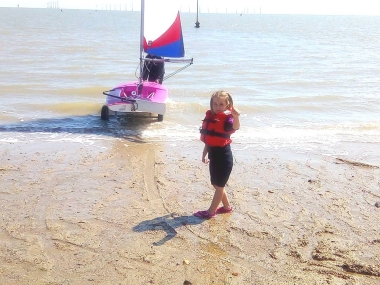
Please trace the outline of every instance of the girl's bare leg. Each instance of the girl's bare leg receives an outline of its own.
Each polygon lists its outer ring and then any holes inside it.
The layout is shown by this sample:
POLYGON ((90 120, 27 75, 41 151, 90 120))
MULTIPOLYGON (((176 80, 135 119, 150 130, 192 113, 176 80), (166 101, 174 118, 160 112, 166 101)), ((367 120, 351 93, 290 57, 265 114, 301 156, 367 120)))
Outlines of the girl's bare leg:
POLYGON ((225 209, 227 210, 231 208, 230 203, 226 192, 224 189, 224 194, 222 198, 222 203, 225 209))
POLYGON ((208 210, 207 211, 211 214, 215 213, 220 203, 221 202, 222 202, 224 207, 227 209, 231 208, 230 207, 229 201, 224 187, 221 187, 214 185, 215 191, 213 199, 211 204, 208 210))

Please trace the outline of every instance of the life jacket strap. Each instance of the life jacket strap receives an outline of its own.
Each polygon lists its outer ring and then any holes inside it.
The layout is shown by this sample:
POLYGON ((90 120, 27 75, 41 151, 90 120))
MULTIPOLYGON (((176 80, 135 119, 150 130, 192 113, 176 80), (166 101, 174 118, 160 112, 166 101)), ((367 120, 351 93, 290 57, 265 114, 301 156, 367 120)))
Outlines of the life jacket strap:
POLYGON ((202 121, 210 123, 214 123, 218 122, 214 119, 206 118, 203 120, 202 121))
POLYGON ((223 133, 217 132, 213 130, 209 130, 203 129, 201 127, 200 132, 200 133, 204 135, 215 136, 226 138, 230 138, 230 134, 223 133))

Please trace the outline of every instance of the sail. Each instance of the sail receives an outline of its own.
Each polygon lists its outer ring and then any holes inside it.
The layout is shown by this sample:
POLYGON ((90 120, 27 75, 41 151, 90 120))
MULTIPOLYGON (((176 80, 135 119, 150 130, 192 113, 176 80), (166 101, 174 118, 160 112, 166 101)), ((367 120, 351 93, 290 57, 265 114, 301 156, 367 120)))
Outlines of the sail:
POLYGON ((185 54, 180 15, 179 11, 171 12, 166 9, 165 15, 163 15, 158 11, 153 10, 149 11, 148 6, 146 6, 144 24, 144 52, 154 55, 166 57, 172 57, 176 58, 180 57, 184 57, 185 54))

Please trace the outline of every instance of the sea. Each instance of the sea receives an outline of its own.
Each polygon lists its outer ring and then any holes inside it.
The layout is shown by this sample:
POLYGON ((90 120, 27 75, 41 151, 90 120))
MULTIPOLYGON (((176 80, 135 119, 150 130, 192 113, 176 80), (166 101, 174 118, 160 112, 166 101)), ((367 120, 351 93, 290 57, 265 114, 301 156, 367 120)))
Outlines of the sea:
POLYGON ((302 153, 312 152, 333 156, 351 156, 358 160, 379 161, 380 129, 380 16, 371 16, 285 15, 202 13, 198 16, 201 28, 195 28, 196 13, 181 12, 181 16, 186 58, 193 58, 193 64, 178 72, 186 63, 166 63, 166 76, 174 74, 163 82, 169 90, 166 113, 162 122, 140 114, 112 116, 108 122, 100 120, 100 111, 105 102, 104 92, 125 81, 136 80, 139 66, 140 15, 138 11, 83 10, 12 8, 0 8, 0 144, 51 141, 61 142, 70 141, 93 146, 113 140, 139 140, 148 143, 167 143, 174 146, 182 143, 199 141, 199 128, 205 113, 209 107, 210 96, 217 90, 226 90, 232 95, 235 107, 241 111, 241 129, 233 135, 234 150, 243 152, 250 148, 261 151, 289 150, 302 153))

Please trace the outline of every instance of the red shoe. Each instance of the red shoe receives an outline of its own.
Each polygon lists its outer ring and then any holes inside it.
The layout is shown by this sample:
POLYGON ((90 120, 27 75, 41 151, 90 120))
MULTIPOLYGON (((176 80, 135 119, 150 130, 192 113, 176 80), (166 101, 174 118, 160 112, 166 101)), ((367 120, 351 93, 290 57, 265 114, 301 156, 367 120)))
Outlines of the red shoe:
POLYGON ((225 209, 223 205, 222 207, 219 207, 216 211, 217 214, 231 213, 233 210, 231 206, 230 209, 225 209))
POLYGON ((199 211, 193 214, 193 215, 197 217, 205 219, 209 219, 215 217, 216 215, 216 213, 210 214, 206 211, 199 211))

